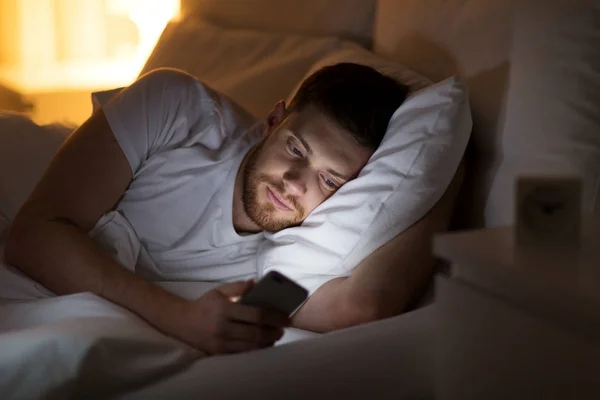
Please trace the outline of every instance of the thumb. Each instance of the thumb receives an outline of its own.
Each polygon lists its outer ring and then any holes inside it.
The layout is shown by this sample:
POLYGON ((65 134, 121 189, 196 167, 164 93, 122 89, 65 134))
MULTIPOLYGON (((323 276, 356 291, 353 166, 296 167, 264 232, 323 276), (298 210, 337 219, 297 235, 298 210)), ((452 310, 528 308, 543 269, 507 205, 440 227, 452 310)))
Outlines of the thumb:
POLYGON ((254 280, 249 280, 247 281, 241 281, 223 284, 215 289, 221 293, 221 294, 227 297, 231 297, 242 296, 251 289, 254 285, 254 280))

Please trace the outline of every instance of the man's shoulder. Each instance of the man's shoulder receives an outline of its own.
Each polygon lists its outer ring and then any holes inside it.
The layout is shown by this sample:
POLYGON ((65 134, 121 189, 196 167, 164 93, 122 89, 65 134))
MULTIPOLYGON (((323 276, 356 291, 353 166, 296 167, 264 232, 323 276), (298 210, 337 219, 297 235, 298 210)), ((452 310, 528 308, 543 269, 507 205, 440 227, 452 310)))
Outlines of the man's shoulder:
POLYGON ((245 140, 256 141, 256 130, 261 124, 261 120, 256 117, 233 99, 210 84, 181 70, 166 68, 151 71, 139 79, 143 81, 143 85, 151 94, 144 99, 149 109, 149 114, 162 115, 169 117, 159 119, 156 123, 160 125, 169 121, 175 129, 171 137, 181 146, 191 145, 198 142, 211 142, 205 144, 212 148, 219 147, 226 143, 239 140, 245 140))

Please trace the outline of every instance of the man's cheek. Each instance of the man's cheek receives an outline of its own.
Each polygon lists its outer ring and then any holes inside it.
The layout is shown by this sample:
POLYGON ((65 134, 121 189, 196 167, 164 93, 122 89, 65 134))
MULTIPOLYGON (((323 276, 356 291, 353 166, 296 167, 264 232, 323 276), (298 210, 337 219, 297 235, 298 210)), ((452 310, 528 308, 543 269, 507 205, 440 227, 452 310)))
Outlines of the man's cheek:
POLYGON ((265 153, 264 165, 266 170, 270 173, 283 175, 286 170, 290 168, 290 162, 287 155, 276 152, 265 153))

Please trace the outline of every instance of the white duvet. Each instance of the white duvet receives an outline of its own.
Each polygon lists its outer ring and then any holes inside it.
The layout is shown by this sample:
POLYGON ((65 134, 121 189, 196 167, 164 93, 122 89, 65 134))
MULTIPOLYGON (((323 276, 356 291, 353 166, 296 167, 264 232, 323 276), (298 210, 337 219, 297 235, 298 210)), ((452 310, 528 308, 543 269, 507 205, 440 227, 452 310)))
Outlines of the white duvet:
MULTIPOLYGON (((402 316, 326 335, 290 328, 275 348, 231 356, 205 358, 202 353, 158 331, 132 313, 91 293, 84 293, 56 297, 42 286, 15 270, 0 262, 0 393, 2 399, 67 398, 105 398, 114 396, 132 398, 195 398, 200 395, 209 398, 278 398, 318 398, 354 394, 365 399, 371 392, 379 398, 410 398, 431 396, 433 311, 430 307, 402 316)), ((189 298, 197 297, 217 284, 203 282, 156 282, 166 289, 189 298)), ((7 225, 6 220, 0 217, 0 241, 7 225)))
POLYGON ((3 332, 0 336, 0 390, 3 399, 66 398, 86 392, 104 397, 147 383, 181 370, 197 358, 199 354, 183 344, 156 331, 140 320, 88 293, 77 295, 0 305, 0 316, 3 332))
MULTIPOLYGON (((0 391, 2 399, 25 399, 57 396, 61 398, 89 392, 103 397, 130 390, 180 371, 196 360, 203 357, 202 353, 177 340, 163 334, 129 311, 91 293, 82 293, 65 296, 55 296, 42 286, 6 265, 1 265, 0 270, 0 391)), ((159 282, 161 286, 186 297, 196 297, 217 284, 198 282, 159 282)), ((311 332, 290 328, 279 344, 317 335, 311 332)))
MULTIPOLYGON (((65 296, 56 296, 46 288, 0 260, 0 391, 2 399, 62 398, 91 393, 103 397, 131 390, 180 371, 205 355, 175 339, 163 334, 129 311, 91 293, 82 293, 65 296)), ((210 282, 156 282, 160 286, 183 297, 196 298, 219 284, 210 282)), ((278 344, 315 336, 315 333, 290 328, 278 344)), ((3 254, 2 243, 8 227, 7 220, 0 215, 0 254, 3 254)), ((126 266, 129 252, 123 251, 115 255, 126 266)))

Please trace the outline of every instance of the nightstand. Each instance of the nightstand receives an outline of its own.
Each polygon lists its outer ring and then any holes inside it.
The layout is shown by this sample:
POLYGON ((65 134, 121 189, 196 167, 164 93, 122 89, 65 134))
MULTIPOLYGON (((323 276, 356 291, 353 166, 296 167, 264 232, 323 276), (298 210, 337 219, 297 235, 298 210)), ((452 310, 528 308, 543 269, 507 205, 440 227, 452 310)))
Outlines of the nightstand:
POLYGON ((438 235, 434 241, 434 254, 452 264, 452 275, 436 279, 437 345, 436 380, 436 399, 567 399, 600 398, 600 378, 598 374, 600 361, 600 223, 589 219, 584 227, 581 242, 577 245, 520 247, 515 245, 513 228, 502 228, 438 235))

